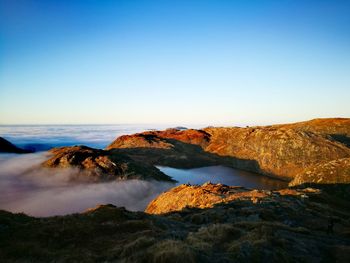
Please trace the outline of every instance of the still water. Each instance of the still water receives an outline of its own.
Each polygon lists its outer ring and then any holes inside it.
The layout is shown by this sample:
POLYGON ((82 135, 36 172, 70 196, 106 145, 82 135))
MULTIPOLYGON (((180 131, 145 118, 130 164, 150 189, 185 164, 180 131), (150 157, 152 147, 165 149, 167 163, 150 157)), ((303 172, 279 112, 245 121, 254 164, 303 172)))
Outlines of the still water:
POLYGON ((261 189, 280 189, 286 187, 287 183, 283 181, 271 178, 257 174, 223 166, 213 166, 191 169, 180 169, 165 167, 157 166, 161 171, 170 176, 174 179, 178 181, 178 184, 190 183, 191 184, 202 184, 209 181, 213 183, 219 183, 236 186, 243 186, 248 188, 261 189))

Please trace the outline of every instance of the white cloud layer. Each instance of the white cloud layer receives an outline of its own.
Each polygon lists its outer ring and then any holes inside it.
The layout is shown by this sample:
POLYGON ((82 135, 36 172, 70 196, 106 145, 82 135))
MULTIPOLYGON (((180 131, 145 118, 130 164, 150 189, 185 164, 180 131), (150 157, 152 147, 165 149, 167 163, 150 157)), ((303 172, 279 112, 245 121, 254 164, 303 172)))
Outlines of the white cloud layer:
POLYGON ((15 155, 5 154, 0 155, 0 190, 1 194, 0 205, 0 209, 7 210, 13 212, 23 212, 30 215, 37 216, 43 216, 60 215, 83 211, 99 204, 105 204, 109 203, 119 206, 123 206, 132 211, 140 211, 144 210, 148 203, 160 193, 175 185, 173 184, 160 182, 136 180, 117 181, 102 183, 93 183, 72 181, 72 179, 77 173, 77 169, 50 169, 40 167, 40 163, 47 158, 46 153, 39 154, 15 155))

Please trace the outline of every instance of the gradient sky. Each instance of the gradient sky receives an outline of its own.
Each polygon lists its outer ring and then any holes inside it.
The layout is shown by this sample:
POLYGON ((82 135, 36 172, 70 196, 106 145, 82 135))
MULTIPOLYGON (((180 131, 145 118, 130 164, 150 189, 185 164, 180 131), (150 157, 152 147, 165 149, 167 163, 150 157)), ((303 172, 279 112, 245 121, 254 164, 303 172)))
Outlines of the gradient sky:
POLYGON ((350 117, 350 1, 311 1, 285 0, 265 1, 232 0, 122 1, 87 1, 62 0, 58 1, 0 0, 0 124, 36 124, 125 123, 161 123, 223 125, 261 124, 298 121, 319 117, 350 117))

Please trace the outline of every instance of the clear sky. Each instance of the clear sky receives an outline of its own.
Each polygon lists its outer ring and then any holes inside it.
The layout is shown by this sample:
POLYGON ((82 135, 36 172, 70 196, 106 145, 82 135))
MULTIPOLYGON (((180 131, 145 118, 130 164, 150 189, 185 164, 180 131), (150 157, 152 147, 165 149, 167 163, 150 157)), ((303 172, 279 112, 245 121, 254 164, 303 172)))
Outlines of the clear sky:
POLYGON ((24 124, 136 123, 161 123, 221 125, 261 124, 298 121, 319 117, 350 117, 350 1, 277 0, 273 1, 226 0, 122 1, 87 0, 83 1, 69 0, 63 1, 0 0, 0 124, 24 124))

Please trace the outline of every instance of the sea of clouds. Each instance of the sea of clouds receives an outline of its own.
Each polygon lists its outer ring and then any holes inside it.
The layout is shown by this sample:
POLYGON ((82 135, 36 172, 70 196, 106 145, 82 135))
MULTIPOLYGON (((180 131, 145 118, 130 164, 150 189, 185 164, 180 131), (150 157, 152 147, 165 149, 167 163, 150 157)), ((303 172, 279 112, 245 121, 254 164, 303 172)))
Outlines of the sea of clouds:
POLYGON ((40 164, 49 157, 47 152, 40 153, 20 155, 8 154, 0 154, 0 208, 12 212, 22 212, 34 216, 44 216, 61 215, 80 212, 100 204, 106 204, 110 203, 120 207, 124 207, 132 211, 143 211, 151 200, 164 191, 174 186, 174 184, 154 181, 134 180, 124 180, 100 183, 94 183, 83 181, 75 181, 78 170, 74 169, 61 169, 43 168, 40 164))
POLYGON ((0 125, 0 136, 20 147, 37 151, 44 151, 54 147, 62 146, 81 145, 97 148, 104 148, 119 136, 154 129, 164 129, 168 127, 164 125, 135 125, 129 124, 127 125, 0 125))

